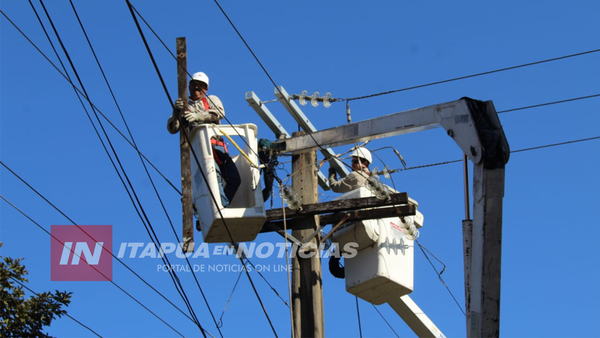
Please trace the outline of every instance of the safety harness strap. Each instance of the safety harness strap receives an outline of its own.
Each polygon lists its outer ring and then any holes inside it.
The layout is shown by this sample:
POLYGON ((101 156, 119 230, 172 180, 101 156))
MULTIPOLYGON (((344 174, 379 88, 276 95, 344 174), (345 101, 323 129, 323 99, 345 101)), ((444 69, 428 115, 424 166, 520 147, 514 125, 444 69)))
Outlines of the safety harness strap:
POLYGON ((212 137, 211 140, 212 147, 214 158, 218 165, 222 165, 223 164, 222 162, 216 154, 215 147, 216 146, 220 146, 224 148, 226 154, 227 152, 228 154, 228 150, 225 142, 219 136, 219 139, 212 137))

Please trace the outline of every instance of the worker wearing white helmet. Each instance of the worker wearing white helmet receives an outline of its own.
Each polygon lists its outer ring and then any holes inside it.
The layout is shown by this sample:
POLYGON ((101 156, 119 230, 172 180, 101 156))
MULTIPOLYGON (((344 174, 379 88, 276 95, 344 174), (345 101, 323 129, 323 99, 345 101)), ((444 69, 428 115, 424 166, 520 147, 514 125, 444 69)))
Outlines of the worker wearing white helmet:
MULTIPOLYGON (((192 78, 189 83, 189 93, 188 108, 184 112, 184 101, 180 98, 176 100, 174 110, 172 116, 168 119, 167 128, 170 133, 175 134, 180 130, 180 120, 184 127, 189 127, 189 131, 200 124, 209 123, 220 124, 220 120, 225 117, 225 112, 221 100, 215 95, 206 96, 209 86, 209 78, 204 72, 198 72, 193 74, 192 78), (179 120, 176 116, 180 116, 179 120)), ((223 207, 228 207, 241 183, 240 174, 235 164, 232 160, 225 146, 224 140, 220 136, 211 139, 214 157, 216 164, 217 179, 219 183, 221 195, 221 203, 223 207), (223 179, 227 183, 223 189, 223 179)))
POLYGON ((350 155, 352 158, 352 167, 353 171, 345 177, 339 180, 337 178, 335 170, 331 166, 329 169, 329 185, 332 191, 339 193, 344 193, 366 185, 366 181, 370 174, 369 166, 372 161, 372 157, 370 151, 363 147, 357 147, 350 155))
POLYGON ((225 112, 221 100, 215 95, 206 96, 209 86, 209 78, 204 72, 196 72, 192 77, 189 83, 189 92, 188 109, 184 112, 180 112, 184 109, 183 99, 176 99, 174 113, 168 120, 167 128, 170 133, 174 134, 179 131, 180 125, 176 115, 177 112, 183 113, 183 124, 192 128, 202 123, 211 123, 220 124, 220 120, 225 117, 225 112))

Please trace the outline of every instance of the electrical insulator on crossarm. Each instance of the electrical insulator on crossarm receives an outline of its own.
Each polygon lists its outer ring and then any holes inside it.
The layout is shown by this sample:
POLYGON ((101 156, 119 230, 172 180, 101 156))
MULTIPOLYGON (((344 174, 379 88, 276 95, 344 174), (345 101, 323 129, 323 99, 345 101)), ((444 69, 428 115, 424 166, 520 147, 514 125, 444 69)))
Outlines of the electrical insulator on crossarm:
POLYGON ((299 100, 300 105, 306 106, 309 99, 312 106, 317 108, 319 102, 323 102, 323 105, 327 108, 331 107, 331 102, 340 101, 337 99, 333 98, 330 92, 328 92, 323 96, 321 97, 318 91, 314 92, 310 97, 307 91, 303 90, 299 95, 294 94, 291 98, 295 100, 299 100))

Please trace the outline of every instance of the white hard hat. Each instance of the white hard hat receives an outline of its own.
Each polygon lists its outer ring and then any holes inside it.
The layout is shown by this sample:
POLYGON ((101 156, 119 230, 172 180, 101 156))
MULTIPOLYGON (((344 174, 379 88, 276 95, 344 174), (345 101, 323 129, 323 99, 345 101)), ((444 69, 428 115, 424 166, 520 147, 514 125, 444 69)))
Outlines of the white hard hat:
POLYGON ((369 162, 369 164, 372 163, 372 157, 370 151, 363 147, 359 147, 361 148, 357 148, 349 155, 352 157, 356 157, 361 158, 369 162))
POLYGON ((192 79, 193 80, 202 82, 206 84, 208 89, 209 83, 209 79, 207 75, 203 72, 198 72, 193 74, 192 79))

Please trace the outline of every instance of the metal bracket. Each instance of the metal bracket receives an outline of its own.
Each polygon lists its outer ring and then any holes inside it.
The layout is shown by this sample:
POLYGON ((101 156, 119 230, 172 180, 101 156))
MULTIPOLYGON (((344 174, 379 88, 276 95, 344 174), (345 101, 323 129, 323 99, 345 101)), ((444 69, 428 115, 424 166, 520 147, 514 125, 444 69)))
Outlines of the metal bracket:
MULTIPOLYGON (((279 87, 275 89, 275 95, 285 108, 305 131, 310 134, 317 132, 317 130, 307 117, 281 85, 279 87)), ((347 176, 349 172, 346 167, 336 156, 335 152, 330 147, 322 147, 320 150, 324 157, 329 160, 331 167, 335 169, 338 174, 342 177, 347 176)))
MULTIPOLYGON (((277 139, 285 139, 291 135, 282 125, 262 102, 259 98, 254 92, 251 91, 246 93, 246 100, 250 105, 257 113, 269 127, 274 133, 277 139)), ((329 190, 328 178, 319 171, 317 174, 318 178, 319 186, 324 190, 329 190)))

